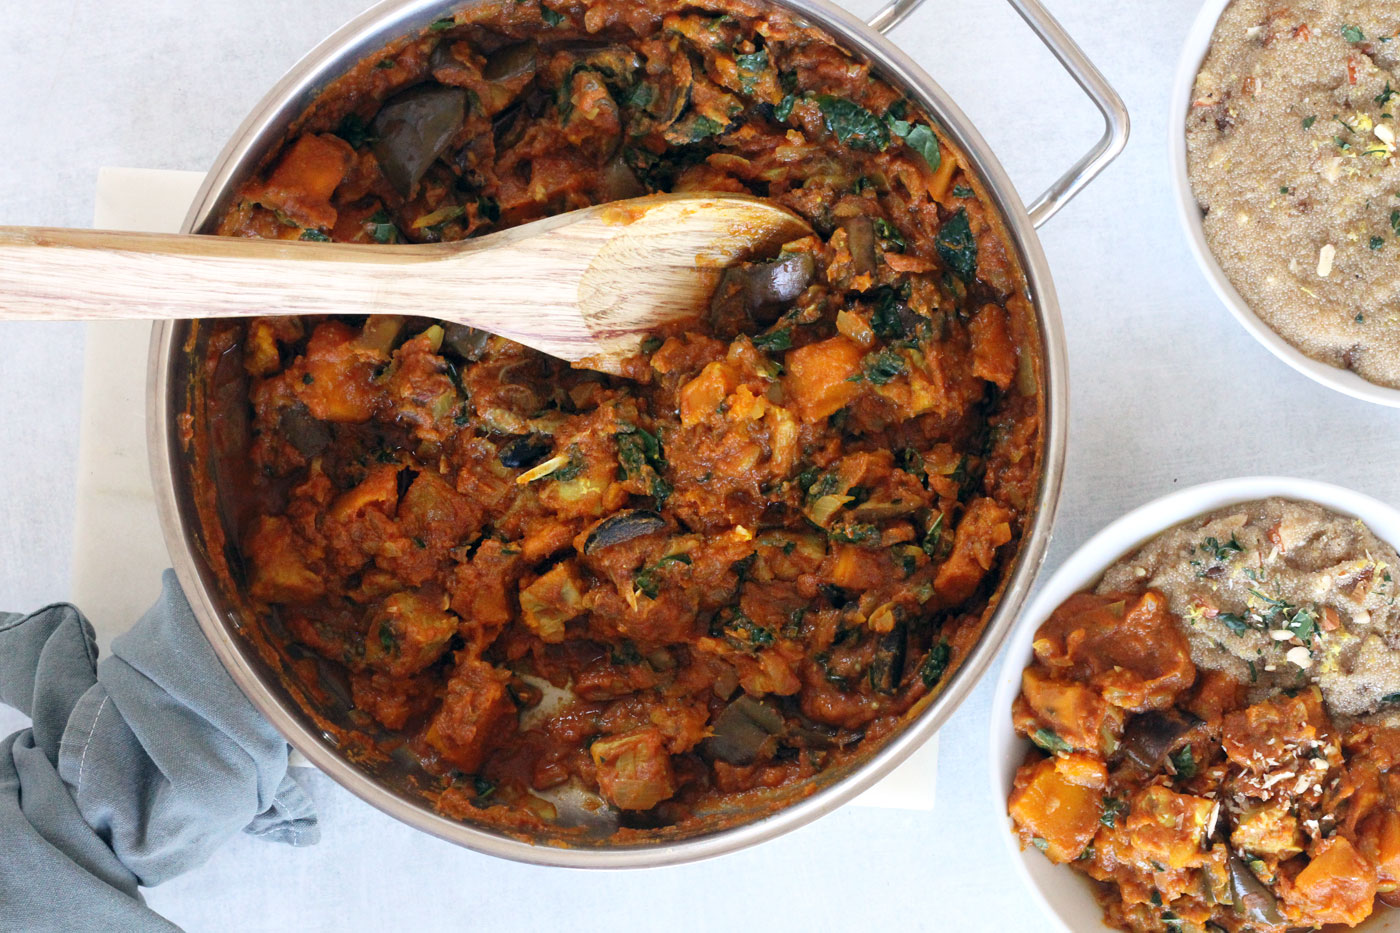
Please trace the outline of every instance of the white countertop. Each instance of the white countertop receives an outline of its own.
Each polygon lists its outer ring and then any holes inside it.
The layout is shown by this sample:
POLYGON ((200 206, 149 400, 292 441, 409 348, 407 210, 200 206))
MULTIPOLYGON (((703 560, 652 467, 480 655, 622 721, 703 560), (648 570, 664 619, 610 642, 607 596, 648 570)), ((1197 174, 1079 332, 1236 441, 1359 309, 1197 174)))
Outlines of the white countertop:
MULTIPOLYGON (((1003 853, 1003 826, 988 803, 986 745, 990 691, 984 683, 942 731, 938 801, 933 813, 848 807, 763 847, 698 865, 629 873, 567 872, 510 864, 454 847, 394 823, 317 774, 307 779, 322 816, 322 844, 300 851, 238 837, 204 867, 148 893, 150 905, 191 930, 547 929, 565 925, 582 930, 852 929, 1036 930, 1046 926, 1003 853)), ((1132 112, 1135 133, 1124 156, 1042 232, 1064 314, 1071 358, 1070 455, 1050 567, 1104 523, 1131 507, 1186 484, 1234 475, 1276 472, 1327 479, 1400 504, 1400 412, 1356 402, 1309 382, 1266 353, 1221 308, 1192 263, 1172 210, 1165 152, 1169 82, 1197 0, 1048 0, 1051 9, 1116 85, 1132 112)), ((169 0, 77 0, 69 5, 22 0, 7 6, 0 44, 7 75, 0 111, 8 142, 0 167, 0 224, 88 225, 99 165, 204 169, 262 93, 314 43, 365 6, 364 0, 209 0, 196 6, 169 0)), ((83 329, 79 325, 2 325, 0 333, 0 425, 7 448, 0 458, 0 607, 26 611, 70 594, 83 329)), ((894 33, 895 40, 942 82, 978 125, 1028 197, 1060 173, 1098 134, 1095 112, 1000 0, 932 0, 894 33)))

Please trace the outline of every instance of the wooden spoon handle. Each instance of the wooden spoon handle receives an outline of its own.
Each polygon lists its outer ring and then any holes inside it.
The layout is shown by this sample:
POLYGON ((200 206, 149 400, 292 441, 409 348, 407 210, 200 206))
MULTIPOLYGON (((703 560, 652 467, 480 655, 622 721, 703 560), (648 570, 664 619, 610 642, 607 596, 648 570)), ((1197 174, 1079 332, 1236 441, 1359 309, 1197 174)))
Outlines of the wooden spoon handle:
POLYGON ((377 313, 393 293, 387 284, 410 266, 428 264, 434 259, 411 247, 388 252, 369 247, 227 237, 115 232, 76 229, 0 227, 0 319, 84 320, 125 318, 158 319, 284 314, 377 313))

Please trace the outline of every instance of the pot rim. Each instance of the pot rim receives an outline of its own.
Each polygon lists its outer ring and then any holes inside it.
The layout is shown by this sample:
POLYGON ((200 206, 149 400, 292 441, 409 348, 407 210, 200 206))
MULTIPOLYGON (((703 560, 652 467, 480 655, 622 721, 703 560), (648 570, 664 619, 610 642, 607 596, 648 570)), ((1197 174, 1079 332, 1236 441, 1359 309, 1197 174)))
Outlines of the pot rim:
MULTIPOLYGON (((342 759, 327 735, 278 701, 272 687, 248 659, 251 649, 236 632, 242 623, 213 599, 216 582, 191 545, 198 522, 189 503, 181 501, 183 457, 173 371, 188 324, 162 321, 153 326, 148 367, 148 450, 160 521, 175 571, 206 637, 240 689, 299 752, 344 788, 384 812, 420 830, 483 853, 534 864, 582 868, 658 867, 710 858, 771 839, 826 814, 870 787, 901 763, 939 729, 972 690, 998 652, 1046 555, 1061 488, 1067 435, 1067 363, 1063 327, 1046 257, 1022 199, 981 135, 938 84, 884 36, 826 0, 767 0, 833 35, 890 82, 908 91, 970 160, 989 198, 999 209, 1009 241, 1017 248, 1042 347, 1042 471, 1029 523, 997 605, 976 644, 931 703, 864 762, 808 796, 757 819, 680 840, 624 846, 565 848, 536 844, 445 817, 420 800, 400 795, 342 759)), ((185 221, 184 232, 203 232, 244 179, 321 89, 355 63, 395 39, 414 32, 462 4, 459 0, 384 0, 325 39, 282 78, 241 125, 214 164, 185 221)))

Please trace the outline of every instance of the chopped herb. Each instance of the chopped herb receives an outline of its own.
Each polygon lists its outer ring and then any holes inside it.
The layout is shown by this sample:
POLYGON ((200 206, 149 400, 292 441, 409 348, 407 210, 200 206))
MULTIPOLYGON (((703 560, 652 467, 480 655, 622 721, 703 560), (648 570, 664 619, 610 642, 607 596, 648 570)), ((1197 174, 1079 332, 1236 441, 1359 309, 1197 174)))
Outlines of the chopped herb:
POLYGON ((1384 239, 1380 236, 1372 236, 1369 241, 1369 248, 1372 250, 1378 250, 1382 248, 1384 244, 1384 239))
POLYGON ((1102 803, 1102 810, 1099 822, 1107 828, 1115 828, 1118 817, 1126 814, 1128 807, 1126 801, 1113 797, 1104 797, 1102 803))
POLYGON ((792 347, 791 332, 791 327, 784 327, 767 333, 758 335, 752 338, 752 342, 755 348, 767 352, 782 352, 792 347))
POLYGON ((927 125, 919 124, 913 126, 907 134, 903 134, 905 143, 921 155, 931 168, 936 170, 941 163, 941 154, 938 139, 931 129, 927 125))
POLYGON ((671 564, 678 564, 692 565, 692 558, 687 554, 674 554, 665 556, 652 565, 637 572, 634 576, 633 581, 636 588, 650 599, 656 599, 659 594, 660 586, 656 576, 662 569, 671 564))
POLYGON ((429 27, 430 31, 444 31, 452 28, 455 24, 455 18, 451 17, 445 17, 437 20, 431 23, 429 27))
POLYGON ((884 385, 907 371, 907 364, 904 358, 894 351, 886 349, 866 359, 863 364, 862 371, 865 378, 874 385, 884 385))
POLYGON ((640 349, 642 353, 649 356, 654 353, 662 346, 663 342, 660 337, 652 336, 648 336, 641 341, 640 349))
POLYGON ((767 49, 761 49, 753 53, 737 55, 735 59, 738 70, 741 88, 744 93, 753 93, 758 79, 767 68, 769 63, 767 49))
POLYGON ((485 800, 492 796, 496 790, 496 785, 487 779, 476 775, 473 779, 473 787, 478 799, 485 800))
POLYGON ((1222 545, 1215 537, 1207 537, 1200 547, 1206 554, 1221 562, 1228 562, 1234 554, 1242 552, 1243 548, 1237 540, 1236 535, 1232 533, 1230 540, 1222 545))
POLYGON ((397 636, 393 629, 381 621, 379 628, 378 640, 383 651, 388 655, 398 655, 399 644, 397 636))
POLYGON ((921 547, 930 558, 936 559, 941 555, 942 535, 942 529, 944 517, 941 511, 934 520, 925 534, 921 542, 921 547))
POLYGON ((908 336, 907 329, 900 311, 900 306, 902 299, 896 290, 888 286, 881 286, 875 293, 875 307, 869 324, 876 335, 886 340, 902 339, 908 336))
POLYGON ((1350 43, 1358 43, 1365 40, 1365 36, 1362 30, 1357 26, 1348 24, 1342 26, 1341 33, 1344 39, 1350 43))
POLYGON ((391 58, 386 58, 376 63, 376 69, 383 70, 387 70, 392 68, 396 65, 396 61, 391 58))
POLYGON ((1334 136, 1333 139, 1334 142, 1341 150, 1348 151, 1352 148, 1350 144, 1338 136, 1334 136))
POLYGON ((936 239, 936 249, 941 259, 956 276, 964 282, 969 282, 975 277, 977 268, 977 245, 971 231, 966 209, 960 208, 941 228, 936 239))
POLYGON ((1289 194, 1290 190, 1288 186, 1280 186, 1280 193, 1285 194, 1289 194))
POLYGON ((785 122, 790 115, 797 99, 795 95, 791 94, 787 94, 774 109, 774 118, 780 122, 785 122))
POLYGON ((1393 704, 1400 703, 1400 693, 1392 693, 1386 695, 1381 698, 1381 703, 1393 704))
POLYGON ((425 539, 419 536, 415 536, 412 540, 419 549, 426 549, 428 545, 425 539))
POLYGON ((379 243, 392 243, 397 242, 402 238, 399 231, 386 210, 380 209, 368 218, 366 222, 371 237, 379 243))
POLYGON ((927 688, 931 688, 939 682, 946 671, 951 658, 951 648, 947 640, 941 640, 931 648, 928 656, 920 667, 919 675, 923 684, 927 688))
POLYGON ((313 384, 315 380, 313 375, 310 373, 304 373, 301 380, 304 385, 309 385, 313 384))
POLYGON ((1076 859, 1076 861, 1092 861, 1096 855, 1096 850, 1092 843, 1085 847, 1085 848, 1076 859))
POLYGON ((499 220, 501 212, 499 204, 497 200, 488 196, 482 195, 477 198, 477 214, 478 218, 494 223, 499 220))
POLYGON ((1251 627, 1246 619, 1237 614, 1231 613, 1221 613, 1216 616, 1217 620, 1226 625, 1229 630, 1237 636, 1243 636, 1251 627))
POLYGON ((828 532, 831 539, 840 543, 855 544, 879 543, 881 535, 880 529, 871 523, 847 522, 841 524, 833 525, 828 532))
POLYGON ((619 462, 626 478, 639 480, 643 483, 649 494, 660 500, 667 498, 673 489, 661 476, 668 466, 659 437, 641 428, 629 426, 628 429, 614 435, 617 445, 619 462))
POLYGON ((974 191, 969 187, 962 185, 956 185, 952 190, 953 197, 964 198, 962 199, 973 197, 974 191))
POLYGON ((1250 683, 1256 683, 1258 678, 1258 674, 1256 666, 1253 660, 1246 661, 1250 676, 1250 683))
POLYGON ((1388 79, 1383 90, 1383 91, 1374 98, 1375 102, 1379 105, 1384 106, 1393 98, 1397 96, 1400 92, 1393 90, 1388 79))
POLYGON ((1287 622, 1286 629, 1305 644, 1311 646, 1313 638, 1318 629, 1318 615, 1312 610, 1305 607, 1298 609, 1292 618, 1287 622))
POLYGON ((622 102, 624 106, 644 111, 652 102, 655 96, 655 88, 650 84, 643 82, 639 82, 623 97, 622 102))
POLYGON ((300 239, 305 241, 320 242, 330 242, 332 238, 320 230, 312 229, 304 229, 300 235, 300 239))
POLYGON ((1192 748, 1189 744, 1169 756, 1172 765, 1178 776, 1185 780, 1189 780, 1195 776, 1197 767, 1192 748))
POLYGON ((1052 730, 1041 728, 1035 731, 1030 737, 1033 743, 1044 750, 1053 754, 1068 753, 1072 751, 1073 747, 1052 730))
POLYGON ((708 137, 723 134, 726 126, 706 116, 697 115, 691 125, 690 142, 697 142, 708 137))
POLYGON ((360 149, 368 142, 372 140, 368 124, 359 114, 351 112, 345 115, 336 127, 334 133, 356 149, 360 149))
POLYGON ((889 144, 889 132, 885 124, 864 108, 850 100, 832 95, 820 95, 817 100, 822 112, 825 126, 840 142, 858 148, 883 151, 889 144))
POLYGON ((900 233, 893 225, 883 218, 876 218, 873 222, 875 232, 897 250, 903 252, 906 247, 905 241, 900 233))
POLYGON ((568 463, 548 474, 548 478, 556 482, 565 483, 576 479, 583 471, 586 465, 582 455, 577 446, 571 445, 568 451, 568 463))
POLYGON ((1400 237, 1400 210, 1393 210, 1390 216, 1390 226, 1397 237, 1400 237))
POLYGON ((543 21, 548 25, 552 27, 558 26, 564 22, 566 18, 564 15, 541 4, 541 16, 543 21))
POLYGON ((1302 126, 1304 130, 1309 130, 1315 124, 1317 117, 1313 115, 1307 117, 1302 120, 1302 126))
POLYGON ((721 635, 734 646, 745 649, 761 649, 774 644, 775 637, 772 632, 750 619, 740 609, 732 609, 727 620, 719 621, 718 631, 712 630, 712 634, 721 635))
POLYGON ((1032 837, 1031 843, 1040 851, 1045 852, 1048 848, 1048 842, 1045 838, 1038 837, 1032 837))

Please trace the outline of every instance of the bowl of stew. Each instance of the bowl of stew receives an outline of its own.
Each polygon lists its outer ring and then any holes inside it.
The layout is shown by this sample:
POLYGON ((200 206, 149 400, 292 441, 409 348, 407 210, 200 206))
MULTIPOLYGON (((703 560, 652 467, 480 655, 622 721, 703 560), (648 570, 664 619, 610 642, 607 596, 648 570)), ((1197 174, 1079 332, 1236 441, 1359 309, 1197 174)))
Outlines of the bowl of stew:
POLYGON ((1395 929, 1394 883, 1384 786, 1395 729, 1400 668, 1389 645, 1400 512, 1370 497, 1326 483, 1282 477, 1249 477, 1209 483, 1173 493, 1130 512, 1089 539, 1040 589, 1014 630, 992 707, 990 804, 1007 827, 1005 838, 1017 871, 1061 930, 1210 929, 1209 924, 1267 931, 1364 921, 1363 929, 1395 929), (1102 715, 1093 737, 1080 728, 1096 705, 1102 715), (1116 673, 1073 654, 1116 659, 1116 673))
POLYGON ((653 333, 618 378, 572 368, 499 338, 423 318, 325 317, 161 325, 153 332, 150 436, 158 499, 176 571, 216 652, 248 695, 310 760, 360 797, 416 827, 483 851, 528 861, 591 867, 650 865, 705 857, 768 838, 834 807, 875 782, 937 728, 984 670, 1042 557, 1058 491, 1064 439, 1063 346, 1052 289, 1024 207, 966 119, 905 56, 843 12, 823 4, 657 3, 381 4, 331 38, 276 87, 219 160, 186 223, 191 232, 319 241, 432 242, 476 236, 588 204, 670 189, 748 191, 787 205, 810 220, 815 234, 728 270, 700 318, 653 333))

